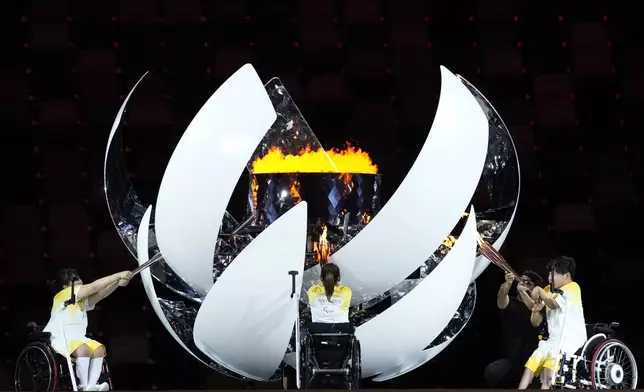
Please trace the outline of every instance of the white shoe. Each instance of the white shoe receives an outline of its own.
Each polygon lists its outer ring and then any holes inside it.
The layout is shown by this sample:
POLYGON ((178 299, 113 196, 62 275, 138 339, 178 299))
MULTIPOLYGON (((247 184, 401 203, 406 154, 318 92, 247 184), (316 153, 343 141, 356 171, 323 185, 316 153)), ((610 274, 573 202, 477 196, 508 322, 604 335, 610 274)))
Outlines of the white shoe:
POLYGON ((87 386, 82 389, 84 391, 109 391, 109 384, 106 382, 104 382, 100 384, 91 385, 87 386))

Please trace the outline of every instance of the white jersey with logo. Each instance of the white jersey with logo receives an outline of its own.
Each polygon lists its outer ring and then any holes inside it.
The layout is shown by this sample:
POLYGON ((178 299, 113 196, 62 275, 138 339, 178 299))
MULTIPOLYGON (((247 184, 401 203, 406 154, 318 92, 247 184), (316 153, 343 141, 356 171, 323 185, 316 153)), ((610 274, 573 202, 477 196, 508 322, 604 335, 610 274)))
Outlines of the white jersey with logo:
POLYGON ((333 294, 330 301, 327 297, 324 287, 319 285, 315 285, 307 291, 311 312, 312 322, 317 323, 348 323, 349 306, 352 295, 351 289, 345 286, 335 286, 333 294))
POLYGON ((65 302, 71 298, 71 288, 67 287, 55 295, 53 302, 50 319, 42 331, 51 333, 51 344, 55 351, 63 355, 73 351, 81 344, 88 339, 86 337, 88 324, 87 311, 93 310, 93 306, 86 300, 78 300, 75 304, 65 306, 65 302), (67 348, 65 347, 67 342, 67 348))
MULTIPOLYGON (((559 288, 564 294, 555 293, 553 296, 558 305, 558 309, 550 309, 546 307, 548 330, 549 336, 548 341, 560 347, 560 350, 568 354, 574 354, 577 350, 583 346, 587 339, 586 325, 582 303, 580 286, 575 282, 571 282, 559 288)), ((550 294, 550 285, 543 289, 550 294)))

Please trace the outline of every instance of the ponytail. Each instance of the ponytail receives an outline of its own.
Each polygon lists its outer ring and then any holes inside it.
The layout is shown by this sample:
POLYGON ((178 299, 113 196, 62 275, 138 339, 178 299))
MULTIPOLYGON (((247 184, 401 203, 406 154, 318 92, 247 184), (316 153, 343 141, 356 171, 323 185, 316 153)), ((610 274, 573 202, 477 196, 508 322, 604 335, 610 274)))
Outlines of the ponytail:
POLYGON ((333 294, 334 294, 335 286, 340 279, 340 271, 338 266, 332 263, 327 263, 322 267, 321 274, 321 278, 325 291, 326 297, 330 302, 333 294))

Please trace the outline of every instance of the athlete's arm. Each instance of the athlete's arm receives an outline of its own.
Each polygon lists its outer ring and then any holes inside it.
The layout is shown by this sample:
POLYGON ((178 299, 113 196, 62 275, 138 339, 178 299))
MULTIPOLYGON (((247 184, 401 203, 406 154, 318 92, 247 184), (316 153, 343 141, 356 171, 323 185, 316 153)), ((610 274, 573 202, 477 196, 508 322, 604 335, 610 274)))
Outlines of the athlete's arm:
POLYGON ((541 302, 534 305, 533 306, 531 315, 530 319, 531 323, 534 327, 538 327, 542 324, 543 320, 543 315, 542 317, 541 311, 543 308, 544 304, 545 303, 541 302))
POLYGON ((529 310, 533 309, 535 303, 530 296, 528 287, 521 283, 519 283, 517 287, 517 290, 522 300, 522 301, 529 310))
POLYGON ((131 271, 124 271, 122 272, 116 273, 99 279, 91 283, 82 285, 75 290, 76 299, 81 300, 85 299, 97 294, 102 291, 108 288, 113 284, 118 285, 119 280, 123 279, 129 281, 132 277, 131 271))
POLYGON ((505 281, 500 287, 497 294, 497 305, 499 309, 505 309, 509 304, 509 296, 508 296, 513 280, 514 282, 514 277, 512 274, 505 272, 505 281))
POLYGON ((551 309, 558 309, 559 305, 555 298, 551 294, 547 292, 542 288, 537 286, 533 291, 532 296, 533 299, 539 299, 544 302, 547 307, 551 309))

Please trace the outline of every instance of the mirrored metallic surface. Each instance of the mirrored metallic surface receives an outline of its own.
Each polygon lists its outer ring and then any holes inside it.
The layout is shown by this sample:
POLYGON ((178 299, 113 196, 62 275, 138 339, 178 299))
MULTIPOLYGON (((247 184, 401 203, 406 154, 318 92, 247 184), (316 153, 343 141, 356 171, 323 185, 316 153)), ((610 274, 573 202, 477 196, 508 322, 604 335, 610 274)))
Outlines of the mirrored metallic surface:
MULTIPOLYGON (((324 258, 347 243, 377 214, 380 207, 380 175, 327 173, 275 173, 250 175, 247 216, 238 220, 227 213, 217 240, 213 268, 213 277, 215 281, 240 252, 270 223, 304 198, 310 206, 306 269, 314 267, 324 258), (321 251, 321 238, 323 234, 329 248, 321 251)), ((488 152, 484 171, 472 202, 477 212, 477 229, 490 243, 494 243, 506 229, 518 201, 519 191, 519 170, 516 152, 508 131, 495 109, 470 83, 461 78, 464 84, 473 94, 488 117, 490 130, 488 152)), ((121 117, 106 154, 105 171, 105 189, 108 206, 115 226, 125 245, 136 258, 137 230, 146 208, 141 202, 129 178, 122 145, 123 121, 121 117)), ((315 150, 322 147, 280 80, 275 78, 266 84, 266 89, 279 117, 260 144, 247 166, 251 173, 254 160, 264 155, 273 147, 279 147, 286 154, 297 154, 307 147, 315 150)), ((213 369, 236 378, 245 378, 227 370, 208 359, 195 348, 191 336, 195 317, 203 297, 193 290, 162 261, 151 267, 152 276, 160 283, 181 296, 184 300, 158 299, 167 318, 185 344, 205 359, 213 369)), ((390 290, 351 309, 351 321, 358 327, 397 302, 408 293, 440 263, 458 238, 461 228, 456 227, 440 248, 411 276, 390 290)), ((431 348, 451 339, 465 326, 471 317, 476 300, 476 286, 472 282, 455 316, 444 330, 427 348, 431 348)), ((154 239, 154 218, 151 219, 149 252, 151 256, 160 252, 154 239)), ((304 295, 301 304, 302 325, 310 318, 304 295)), ((303 282, 304 293, 313 282, 303 282)), ((278 378, 282 372, 278 369, 272 379, 278 378)))

